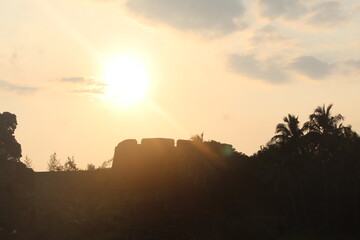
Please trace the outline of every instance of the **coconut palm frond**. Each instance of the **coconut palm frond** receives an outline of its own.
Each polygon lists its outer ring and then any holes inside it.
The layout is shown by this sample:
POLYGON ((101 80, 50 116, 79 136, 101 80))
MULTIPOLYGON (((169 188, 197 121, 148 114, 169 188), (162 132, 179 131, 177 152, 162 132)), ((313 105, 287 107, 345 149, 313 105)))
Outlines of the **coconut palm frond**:
POLYGON ((293 138, 297 138, 303 135, 303 130, 299 128, 299 123, 298 116, 297 116, 289 114, 283 118, 284 123, 279 123, 276 127, 275 133, 277 134, 271 140, 272 143, 285 143, 291 139, 293 138))
POLYGON ((332 117, 333 122, 335 123, 339 123, 339 122, 344 120, 344 117, 340 114, 337 115, 332 117))

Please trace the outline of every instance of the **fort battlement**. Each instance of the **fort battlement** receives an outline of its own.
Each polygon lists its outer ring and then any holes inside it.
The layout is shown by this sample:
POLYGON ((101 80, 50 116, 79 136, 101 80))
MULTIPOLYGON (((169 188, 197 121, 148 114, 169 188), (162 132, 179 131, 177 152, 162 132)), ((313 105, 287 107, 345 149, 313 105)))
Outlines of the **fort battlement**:
POLYGON ((133 171, 148 171, 154 168, 163 167, 169 164, 174 164, 178 160, 185 161, 186 159, 190 160, 196 158, 207 158, 211 160, 216 160, 228 156, 229 151, 232 151, 232 146, 227 144, 222 144, 214 141, 208 142, 203 142, 188 140, 177 140, 175 145, 175 139, 161 138, 145 138, 141 140, 140 144, 134 139, 125 140, 119 143, 115 149, 112 169, 125 173, 133 171))
POLYGON ((176 153, 177 146, 181 146, 186 145, 185 143, 186 141, 188 145, 192 145, 190 140, 178 140, 176 147, 174 139, 162 138, 144 138, 139 145, 136 139, 128 139, 123 141, 119 143, 115 149, 112 169, 119 169, 125 167, 127 168, 129 164, 131 165, 135 164, 140 161, 144 164, 146 163, 143 161, 153 161, 163 159, 170 159, 174 157, 176 153))

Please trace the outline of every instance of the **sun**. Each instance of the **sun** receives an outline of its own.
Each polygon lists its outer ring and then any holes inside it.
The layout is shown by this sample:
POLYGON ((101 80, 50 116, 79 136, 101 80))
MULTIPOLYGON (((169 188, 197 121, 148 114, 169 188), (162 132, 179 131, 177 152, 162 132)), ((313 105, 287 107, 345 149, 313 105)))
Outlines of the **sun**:
POLYGON ((104 94, 105 98, 113 102, 116 102, 119 106, 124 107, 128 107, 140 102, 145 99, 148 90, 149 84, 149 74, 147 69, 141 59, 135 56, 131 55, 122 55, 111 59, 112 60, 107 61, 104 67, 103 81, 105 85, 105 92, 104 94))

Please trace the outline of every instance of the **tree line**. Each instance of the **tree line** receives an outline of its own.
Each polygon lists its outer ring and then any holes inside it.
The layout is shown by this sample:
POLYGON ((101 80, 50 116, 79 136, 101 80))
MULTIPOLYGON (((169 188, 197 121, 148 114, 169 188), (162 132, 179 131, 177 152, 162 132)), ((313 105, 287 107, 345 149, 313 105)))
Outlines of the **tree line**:
POLYGON ((272 194, 268 194, 269 200, 274 202, 272 206, 280 212, 287 211, 291 215, 292 223, 297 225, 327 229, 346 230, 359 228, 359 219, 360 147, 360 140, 356 132, 352 130, 350 125, 346 127, 343 123, 344 117, 340 114, 333 115, 331 112, 333 105, 317 107, 306 122, 301 127, 297 116, 290 114, 284 118, 284 122, 276 125, 276 134, 266 146, 253 156, 254 161, 258 161, 263 171, 259 176, 272 194))
MULTIPOLYGON (((62 164, 60 159, 57 156, 57 155, 55 151, 52 155, 51 153, 49 160, 47 164, 47 170, 51 172, 72 171, 77 171, 81 170, 76 164, 74 156, 70 157, 67 157, 67 160, 62 164)), ((92 170, 109 168, 111 167, 112 159, 113 158, 110 159, 105 161, 100 165, 97 168, 94 164, 88 163, 87 166, 86 170, 88 171, 92 171, 92 170)))

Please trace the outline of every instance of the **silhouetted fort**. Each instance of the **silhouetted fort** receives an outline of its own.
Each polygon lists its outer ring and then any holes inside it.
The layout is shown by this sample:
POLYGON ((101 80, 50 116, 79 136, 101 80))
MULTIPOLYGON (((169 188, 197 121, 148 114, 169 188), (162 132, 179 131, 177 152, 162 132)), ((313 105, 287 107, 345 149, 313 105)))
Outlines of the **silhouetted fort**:
POLYGON ((144 167, 147 165, 160 164, 159 166, 174 163, 173 161, 179 160, 179 158, 184 160, 194 158, 192 157, 202 158, 206 158, 216 162, 216 160, 230 155, 233 151, 232 145, 224 144, 213 141, 209 142, 202 142, 194 140, 177 140, 176 145, 174 139, 162 138, 144 138, 139 145, 136 139, 125 140, 119 143, 115 149, 113 161, 112 169, 118 171, 129 171, 139 164, 144 167))
POLYGON ((124 140, 115 147, 112 169, 102 169, 91 171, 72 171, 50 172, 36 172, 36 183, 35 185, 39 192, 44 193, 44 198, 55 198, 51 200, 58 201, 62 198, 67 197, 71 198, 75 195, 84 196, 100 189, 114 188, 116 192, 116 184, 122 184, 125 180, 130 184, 140 185, 147 184, 158 185, 165 181, 175 177, 174 172, 179 171, 188 171, 189 169, 202 168, 219 168, 223 167, 223 163, 222 158, 230 157, 233 152, 232 146, 213 141, 207 142, 202 142, 194 140, 177 140, 175 146, 175 140, 166 138, 143 138, 139 144, 135 139, 124 140))
MULTIPOLYGON (((112 168, 119 170, 123 167, 126 167, 127 163, 132 162, 136 162, 144 160, 146 158, 152 159, 159 158, 173 158, 175 155, 175 149, 179 149, 175 147, 175 143, 173 139, 159 138, 150 138, 146 139, 142 139, 141 144, 138 144, 136 139, 131 139, 125 140, 119 143, 115 149, 112 168)), ((179 140, 178 144, 183 141, 179 140)))
POLYGON ((222 159, 231 156, 234 152, 232 145, 220 143, 215 141, 205 142, 189 140, 177 140, 175 146, 175 140, 167 138, 144 138, 139 145, 136 139, 128 139, 121 142, 116 146, 111 169, 98 169, 94 171, 66 171, 56 172, 52 171, 48 172, 35 172, 38 182, 37 187, 46 184, 42 187, 49 188, 56 187, 58 184, 62 188, 74 188, 78 182, 81 186, 87 182, 91 182, 99 180, 97 176, 104 176, 100 179, 112 178, 115 181, 127 179, 138 179, 135 181, 142 181, 148 178, 156 178, 160 172, 165 179, 167 175, 171 174, 171 170, 185 168, 187 163, 193 167, 197 166, 217 168, 224 166, 222 159))
POLYGON ((143 163, 144 160, 149 161, 157 159, 173 159, 177 157, 181 154, 199 151, 193 141, 189 140, 178 140, 175 147, 175 142, 173 139, 161 138, 145 138, 141 140, 141 144, 138 144, 136 139, 131 139, 125 140, 119 143, 115 149, 112 168, 115 170, 127 169, 129 163, 137 164, 140 160, 143 163))

